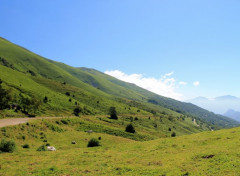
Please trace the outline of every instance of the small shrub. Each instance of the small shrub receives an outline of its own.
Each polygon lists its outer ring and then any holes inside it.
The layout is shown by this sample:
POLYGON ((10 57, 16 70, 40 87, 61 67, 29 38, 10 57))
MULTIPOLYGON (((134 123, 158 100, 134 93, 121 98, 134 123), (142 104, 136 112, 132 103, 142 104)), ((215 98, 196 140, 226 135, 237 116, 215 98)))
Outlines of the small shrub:
POLYGON ((70 92, 68 92, 64 93, 68 96, 70 96, 70 92))
POLYGON ((176 133, 174 131, 171 135, 171 137, 176 137, 176 133))
POLYGON ((63 119, 60 121, 64 124, 68 124, 68 121, 63 119))
POLYGON ((7 152, 11 153, 16 149, 16 145, 14 141, 12 140, 7 141, 4 139, 2 139, 0 145, 0 151, 3 152, 7 152))
POLYGON ((48 97, 46 95, 43 100, 44 103, 47 103, 48 101, 48 97))
POLYGON ((127 125, 127 126, 125 130, 127 132, 131 133, 135 133, 135 130, 132 124, 131 124, 127 125))
POLYGON ((100 144, 98 140, 94 138, 92 138, 88 143, 87 147, 95 147, 100 146, 100 144))
POLYGON ((97 138, 99 139, 97 140, 101 140, 101 136, 97 138))
POLYGON ((74 110, 74 114, 75 116, 79 116, 79 112, 80 113, 84 110, 82 108, 78 106, 78 108, 77 106, 74 110))
POLYGON ((171 131, 171 128, 167 129, 170 131, 171 131))
POLYGON ((45 147, 46 146, 50 146, 50 143, 46 143, 45 147))
POLYGON ((45 138, 43 141, 44 142, 48 142, 45 138))
POLYGON ((29 144, 25 144, 21 147, 24 148, 30 148, 29 144))
POLYGON ((135 121, 139 120, 138 117, 135 117, 134 119, 135 121))
POLYGON ((41 146, 36 150, 39 151, 46 151, 46 147, 43 145, 41 146))

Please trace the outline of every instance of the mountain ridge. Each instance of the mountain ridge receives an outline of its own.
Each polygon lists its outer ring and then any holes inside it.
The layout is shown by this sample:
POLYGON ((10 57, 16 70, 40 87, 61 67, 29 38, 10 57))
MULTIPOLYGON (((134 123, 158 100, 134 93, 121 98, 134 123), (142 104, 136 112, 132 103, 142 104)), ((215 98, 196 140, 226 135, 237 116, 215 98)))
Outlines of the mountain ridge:
POLYGON ((36 96, 36 99, 43 99, 45 95, 50 100, 46 104, 42 104, 42 109, 38 110, 40 114, 53 113, 62 112, 60 113, 72 114, 72 109, 78 105, 85 109, 84 113, 103 114, 108 113, 108 108, 111 106, 116 106, 120 114, 142 114, 149 115, 154 114, 163 115, 166 113, 173 116, 188 116, 210 124, 212 126, 231 127, 239 124, 226 117, 217 115, 191 104, 182 102, 169 98, 161 96, 130 83, 124 82, 96 70, 83 67, 78 68, 72 67, 63 63, 44 58, 20 46, 14 44, 4 39, 0 39, 0 56, 2 59, 2 63, 0 64, 1 78, 5 86, 12 90, 13 94, 19 99, 18 94, 21 94, 27 97, 36 96), (70 96, 64 95, 69 91, 70 96))

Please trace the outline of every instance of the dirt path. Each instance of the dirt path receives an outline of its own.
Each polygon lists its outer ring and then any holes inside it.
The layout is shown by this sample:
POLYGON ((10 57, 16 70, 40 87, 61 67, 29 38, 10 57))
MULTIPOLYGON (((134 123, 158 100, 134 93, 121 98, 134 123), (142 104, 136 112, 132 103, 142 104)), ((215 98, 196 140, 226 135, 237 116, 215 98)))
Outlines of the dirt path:
POLYGON ((50 119, 57 118, 65 118, 63 117, 43 117, 29 118, 25 117, 27 118, 16 118, 4 119, 0 119, 0 128, 3 127, 7 126, 16 125, 23 123, 27 123, 26 122, 38 119, 48 119, 52 118, 50 119))

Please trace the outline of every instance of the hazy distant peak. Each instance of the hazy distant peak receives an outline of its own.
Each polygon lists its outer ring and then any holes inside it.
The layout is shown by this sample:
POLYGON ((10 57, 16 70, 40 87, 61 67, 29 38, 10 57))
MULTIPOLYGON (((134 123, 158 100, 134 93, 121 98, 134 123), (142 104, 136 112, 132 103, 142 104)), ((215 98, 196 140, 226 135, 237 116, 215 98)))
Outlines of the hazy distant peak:
POLYGON ((232 109, 230 109, 225 113, 223 114, 228 117, 229 117, 238 121, 240 121, 240 112, 236 111, 232 109))

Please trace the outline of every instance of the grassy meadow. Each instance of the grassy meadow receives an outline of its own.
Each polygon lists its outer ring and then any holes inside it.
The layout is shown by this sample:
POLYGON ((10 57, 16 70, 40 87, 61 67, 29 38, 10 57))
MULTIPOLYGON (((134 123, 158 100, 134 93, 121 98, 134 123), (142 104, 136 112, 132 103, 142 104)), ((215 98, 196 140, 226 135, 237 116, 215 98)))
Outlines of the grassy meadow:
POLYGON ((11 175, 170 175, 238 175, 240 171, 240 154, 239 150, 240 144, 240 128, 235 128, 224 130, 203 132, 195 134, 187 135, 186 131, 177 127, 173 128, 171 123, 166 121, 161 122, 166 125, 160 126, 156 129, 153 124, 155 121, 154 117, 140 117, 132 122, 129 117, 121 117, 117 120, 112 120, 104 116, 99 117, 95 116, 85 116, 78 118, 69 118, 42 120, 37 120, 15 126, 1 128, 0 139, 12 139, 16 142, 17 148, 13 153, 1 153, 0 168, 0 176, 11 175), (58 151, 36 151, 39 146, 48 144, 55 147, 58 151), (91 148, 87 147, 88 141, 93 138, 100 139, 100 146, 91 148), (136 132, 134 134, 125 132, 125 126, 130 123, 134 125, 136 132), (170 137, 172 132, 164 128, 164 126, 171 127, 177 133, 177 137, 170 137), (23 148, 23 144, 28 144, 30 148, 23 148), (76 144, 72 144, 71 141, 76 141, 76 144), (94 130, 90 134, 88 130, 94 130))

